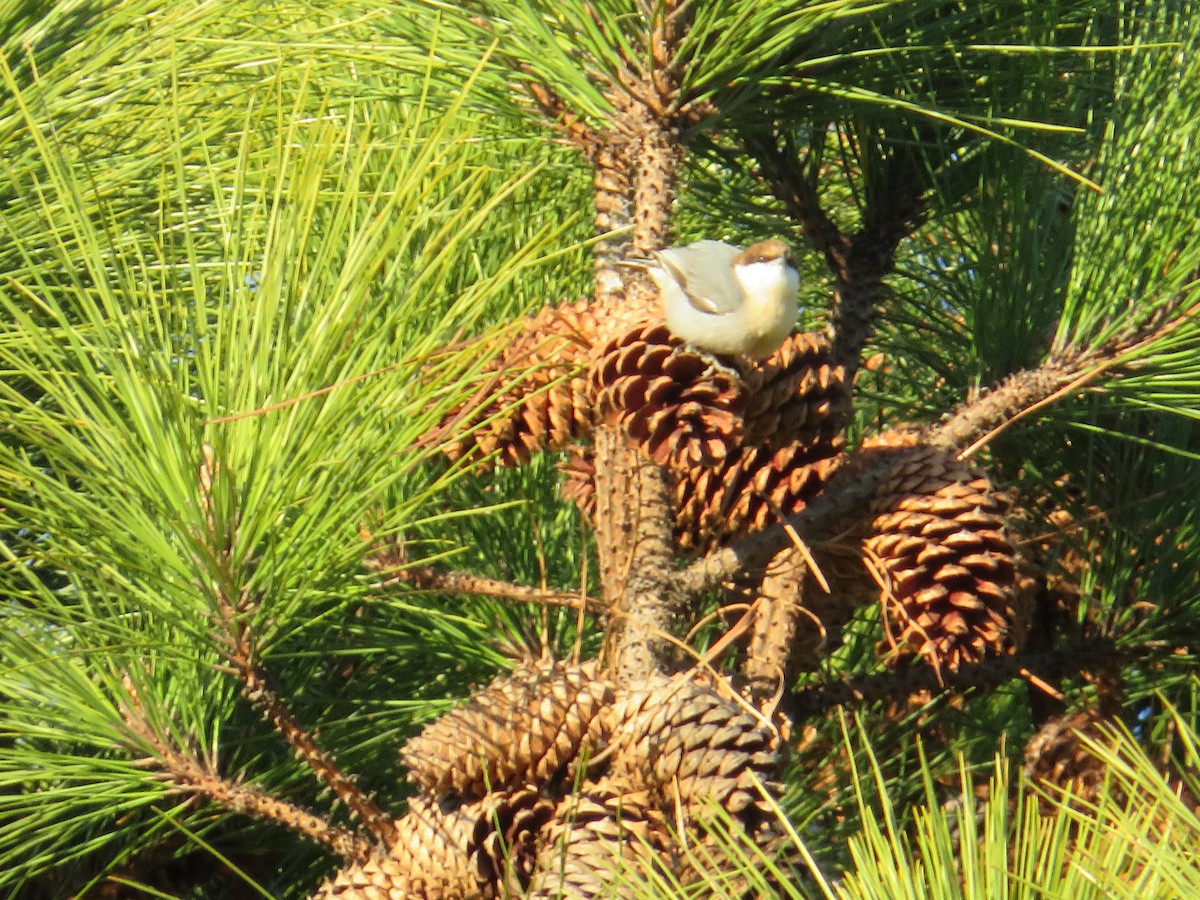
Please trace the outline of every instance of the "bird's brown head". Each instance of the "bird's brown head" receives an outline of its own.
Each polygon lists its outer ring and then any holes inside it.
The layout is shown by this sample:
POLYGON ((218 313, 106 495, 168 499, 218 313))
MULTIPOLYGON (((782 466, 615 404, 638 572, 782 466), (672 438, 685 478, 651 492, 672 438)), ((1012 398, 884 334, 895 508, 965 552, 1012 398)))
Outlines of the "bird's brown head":
POLYGON ((795 268, 795 262, 790 246, 778 239, 770 239, 752 244, 734 257, 733 265, 746 265, 773 261, 777 259, 782 259, 785 265, 795 268))

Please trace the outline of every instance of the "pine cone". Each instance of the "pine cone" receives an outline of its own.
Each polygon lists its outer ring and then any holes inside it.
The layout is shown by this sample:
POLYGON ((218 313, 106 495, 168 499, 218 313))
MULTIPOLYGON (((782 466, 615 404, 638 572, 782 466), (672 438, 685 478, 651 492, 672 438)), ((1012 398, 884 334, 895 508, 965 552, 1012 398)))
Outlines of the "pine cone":
POLYGON ((611 741, 611 777, 661 794, 665 799, 682 798, 688 817, 701 812, 708 801, 715 801, 733 817, 747 819, 752 831, 767 810, 757 784, 770 785, 779 763, 778 735, 759 718, 689 672, 670 677, 659 676, 645 686, 618 696, 614 710, 615 727, 611 741))
POLYGON ((1087 709, 1052 719, 1043 725, 1026 745, 1024 752, 1024 770, 1026 777, 1031 783, 1051 788, 1056 792, 1069 790, 1073 797, 1085 803, 1094 801, 1105 780, 1107 771, 1103 762, 1083 745, 1081 735, 1096 739, 1102 735, 1097 726, 1107 718, 1094 709, 1087 709))
POLYGON ((566 458, 557 466, 563 477, 560 491, 563 498, 574 502, 588 522, 593 519, 595 511, 595 469, 593 457, 587 448, 578 445, 571 448, 566 458))
POLYGON ((578 793, 567 797, 559 805, 540 854, 529 894, 530 900, 548 900, 552 898, 631 897, 635 893, 633 884, 624 884, 614 876, 623 869, 640 868, 662 863, 662 855, 670 845, 668 825, 663 815, 645 794, 610 778, 597 783, 584 785, 578 793))
POLYGON ((659 465, 685 466, 706 465, 725 456, 738 441, 746 395, 742 381, 725 371, 706 374, 711 362, 683 348, 663 323, 648 323, 628 331, 606 344, 592 368, 590 385, 595 397, 597 420, 619 427, 628 439, 659 465))
POLYGON ((597 331, 597 316, 590 304, 583 300, 554 307, 547 307, 525 321, 523 331, 485 368, 483 385, 475 398, 450 411, 437 430, 437 436, 446 435, 458 438, 444 450, 453 461, 475 448, 485 456, 496 452, 495 465, 512 466, 525 462, 533 453, 543 448, 556 449, 591 429, 591 409, 585 365, 597 331))
POLYGON ((391 900, 475 900, 496 895, 476 877, 467 849, 475 819, 468 811, 442 809, 436 802, 418 797, 410 800, 410 812, 396 823, 399 839, 386 856, 379 856, 360 864, 351 864, 342 869, 313 895, 313 900, 391 900))
POLYGON ((431 794, 455 791, 465 797, 481 797, 489 792, 526 783, 544 785, 567 774, 582 749, 594 750, 602 739, 605 723, 601 714, 612 701, 611 686, 597 677, 597 664, 593 661, 582 664, 545 662, 524 666, 496 679, 461 706, 444 715, 407 742, 401 753, 411 780, 431 794))
POLYGON ((389 849, 391 858, 405 867, 411 896, 440 900, 466 900, 494 895, 479 880, 468 852, 469 844, 479 812, 471 808, 443 805, 432 799, 420 796, 409 799, 410 812, 396 823, 399 840, 389 849))
MULTIPOLYGON (((684 550, 710 550, 775 523, 777 519, 772 505, 788 516, 801 510, 822 488, 831 471, 841 462, 841 438, 809 447, 794 443, 772 451, 766 448, 738 448, 722 462, 712 467, 692 466, 680 472, 671 472, 674 524, 677 543, 684 550)), ((560 491, 565 499, 573 500, 589 520, 594 513, 594 467, 590 456, 580 447, 558 466, 565 478, 560 491)))
POLYGON ((540 848, 544 842, 543 830, 555 817, 555 803, 542 796, 536 786, 529 785, 510 793, 490 794, 476 806, 477 816, 468 851, 476 867, 477 876, 482 883, 496 886, 501 896, 522 896, 529 886, 540 848))
POLYGON ((791 443, 774 450, 764 447, 738 447, 717 465, 709 468, 693 467, 675 475, 673 496, 676 515, 675 524, 680 546, 685 549, 708 550, 764 528, 778 521, 778 513, 787 516, 799 511, 822 489, 828 475, 838 463, 841 443, 840 438, 809 445, 791 443))
POLYGON ((834 364, 827 340, 820 334, 794 332, 774 354, 745 373, 744 378, 749 399, 744 416, 745 444, 751 446, 762 444, 779 447, 795 442, 811 445, 829 442, 841 434, 852 413, 852 404, 843 366, 834 364))
POLYGON ((894 643, 893 663, 915 655, 936 667, 954 670, 961 665, 1013 650, 1013 626, 1018 617, 1018 552, 1006 536, 1005 517, 1012 503, 1009 495, 995 489, 987 477, 956 459, 955 452, 929 449, 898 464, 878 492, 866 548, 878 558, 880 573, 885 580, 885 612, 894 643))
POLYGON ((364 863, 348 865, 339 871, 313 894, 309 900, 413 900, 417 895, 411 892, 405 866, 389 858, 381 857, 368 860, 364 863))

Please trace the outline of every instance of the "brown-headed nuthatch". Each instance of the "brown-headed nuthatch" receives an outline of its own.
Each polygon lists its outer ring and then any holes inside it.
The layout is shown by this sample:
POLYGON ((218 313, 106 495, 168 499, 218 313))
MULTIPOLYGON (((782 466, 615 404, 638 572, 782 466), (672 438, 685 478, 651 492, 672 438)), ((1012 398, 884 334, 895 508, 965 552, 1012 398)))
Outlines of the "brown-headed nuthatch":
POLYGON ((780 240, 772 239, 753 244, 744 250, 721 241, 707 240, 655 252, 652 260, 627 260, 627 264, 644 267, 658 288, 668 328, 675 336, 697 348, 718 354, 742 354, 759 360, 774 352, 794 327, 798 311, 798 273, 789 247, 780 240))

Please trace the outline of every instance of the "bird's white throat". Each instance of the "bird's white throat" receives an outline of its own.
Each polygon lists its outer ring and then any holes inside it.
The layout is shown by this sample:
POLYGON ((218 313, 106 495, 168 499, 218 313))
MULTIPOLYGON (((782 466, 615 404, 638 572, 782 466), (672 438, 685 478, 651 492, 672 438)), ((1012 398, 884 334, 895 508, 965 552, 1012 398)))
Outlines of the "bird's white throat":
POLYGON ((798 312, 797 301, 799 278, 795 268, 786 264, 783 258, 735 266, 735 275, 741 285, 744 299, 745 326, 754 333, 760 335, 776 332, 786 324, 789 330, 794 323, 798 312))

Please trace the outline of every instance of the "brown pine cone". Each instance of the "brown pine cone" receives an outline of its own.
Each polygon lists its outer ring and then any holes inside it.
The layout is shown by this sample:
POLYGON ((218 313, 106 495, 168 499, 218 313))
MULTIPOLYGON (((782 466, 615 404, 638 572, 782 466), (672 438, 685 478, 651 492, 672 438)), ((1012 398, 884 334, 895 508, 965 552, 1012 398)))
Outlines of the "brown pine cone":
POLYGON ((398 839, 386 856, 382 854, 363 863, 347 865, 312 895, 314 900, 414 900, 421 898, 432 900, 473 900, 496 896, 489 886, 478 879, 467 850, 475 819, 470 813, 454 808, 443 809, 434 801, 419 797, 410 800, 410 812, 396 823, 398 839))
POLYGON ((466 900, 496 895, 478 878, 468 850, 478 811, 467 807, 456 807, 452 804, 441 804, 430 798, 418 796, 409 800, 409 813, 396 822, 398 841, 388 850, 391 858, 406 868, 411 896, 442 900, 466 900))
POLYGON ((401 752, 410 779, 432 795, 453 791, 467 798, 479 798, 490 792, 527 783, 543 785, 568 775, 581 749, 594 747, 603 740, 604 712, 613 698, 608 682, 597 677, 596 661, 581 664, 544 662, 524 666, 496 679, 461 705, 435 721, 406 743, 401 752))
POLYGON ((1005 519, 1013 501, 1007 493, 997 490, 986 476, 957 459, 955 452, 931 449, 898 463, 877 493, 866 549, 877 558, 879 573, 884 580, 886 621, 891 634, 893 663, 916 655, 938 668, 954 671, 961 665, 1011 651, 1024 602, 1018 591, 1018 552, 1007 536, 1005 519))
POLYGON ((492 463, 503 466, 519 465, 540 449, 556 449, 589 432, 592 419, 586 372, 587 359, 597 332, 597 315, 589 303, 581 301, 545 308, 525 321, 521 332, 514 338, 506 334, 501 339, 509 344, 484 369, 482 385, 472 399, 448 412, 431 440, 452 439, 443 451, 454 461, 473 449, 485 456, 496 454, 492 463))
POLYGON ((1026 745, 1024 752, 1024 772, 1030 783, 1050 788, 1055 792, 1069 790, 1073 797, 1085 803, 1093 801, 1104 783, 1107 772, 1105 764, 1082 744, 1081 735, 1095 739, 1102 736, 1097 726, 1108 718, 1095 709, 1087 709, 1054 718, 1044 724, 1026 745))
POLYGON ((708 550, 757 531, 777 522, 780 514, 786 516, 799 512, 822 489, 827 478, 839 461, 840 442, 839 438, 810 445, 791 443, 774 450, 764 447, 739 447, 718 464, 711 467, 692 467, 674 474, 673 500, 676 514, 675 526, 681 548, 692 550, 708 550))
POLYGON ((592 520, 595 512, 595 468, 592 454, 588 448, 576 445, 570 448, 567 457, 557 466, 563 477, 560 491, 563 498, 574 502, 588 522, 592 520))
POLYGON ((546 840, 543 830, 554 819, 556 804, 540 794, 537 786, 528 785, 512 792, 490 794, 474 806, 476 818, 468 852, 476 868, 476 874, 481 883, 494 887, 501 896, 522 896, 529 887, 540 849, 546 840))
POLYGON ((745 372, 744 378, 749 399, 744 416, 745 444, 751 446, 762 444, 778 447, 795 442, 805 445, 813 445, 831 441, 841 434, 852 414, 852 402, 843 366, 834 364, 827 339, 821 334, 794 332, 774 354, 745 372))
POLYGON ((623 870, 631 880, 637 881, 629 867, 644 869, 661 862, 663 854, 670 845, 669 826, 663 814, 645 793, 613 779, 604 779, 597 783, 587 783, 560 803, 546 835, 528 897, 532 900, 550 900, 554 898, 631 897, 635 895, 634 885, 625 883, 619 875, 623 870))
POLYGON ((406 868, 401 864, 387 857, 378 857, 359 864, 351 864, 338 871, 311 896, 310 900, 413 900, 417 895, 411 891, 406 868))
POLYGON ((590 386, 595 400, 597 421, 618 426, 628 439, 659 465, 683 466, 706 465, 722 458, 738 443, 746 394, 742 381, 726 370, 707 372, 712 362, 684 348, 663 323, 648 323, 623 333, 602 348, 591 370, 590 386))
POLYGON ((665 800, 682 800, 688 818, 703 811, 707 802, 714 801, 736 819, 743 818, 752 832, 768 811, 757 785, 771 786, 779 763, 779 735, 755 715, 690 671, 670 677, 659 676, 642 687, 619 694, 614 707, 610 777, 658 793, 665 800))

